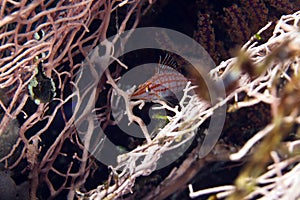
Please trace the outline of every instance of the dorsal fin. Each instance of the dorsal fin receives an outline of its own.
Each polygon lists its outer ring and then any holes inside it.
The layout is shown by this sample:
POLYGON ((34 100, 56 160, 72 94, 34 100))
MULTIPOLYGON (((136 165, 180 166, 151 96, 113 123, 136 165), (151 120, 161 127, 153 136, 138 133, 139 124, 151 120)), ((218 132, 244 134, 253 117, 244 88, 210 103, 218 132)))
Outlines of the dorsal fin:
POLYGON ((171 71, 179 69, 178 68, 178 67, 177 63, 173 57, 171 56, 169 55, 171 54, 166 54, 165 58, 162 61, 161 56, 159 60, 159 64, 158 68, 157 73, 162 73, 171 71))

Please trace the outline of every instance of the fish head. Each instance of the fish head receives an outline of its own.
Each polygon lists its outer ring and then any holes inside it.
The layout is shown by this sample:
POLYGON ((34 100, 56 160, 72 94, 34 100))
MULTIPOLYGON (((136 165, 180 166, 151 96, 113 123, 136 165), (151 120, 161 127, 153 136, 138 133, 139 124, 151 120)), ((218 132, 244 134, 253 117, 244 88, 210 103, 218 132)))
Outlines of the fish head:
POLYGON ((155 74, 145 82, 138 86, 137 90, 131 94, 131 100, 143 100, 149 102, 156 100, 163 100, 167 101, 168 98, 177 99, 176 95, 182 92, 185 87, 187 83, 187 79, 180 73, 175 69, 177 65, 175 61, 171 56, 167 55, 163 61, 160 60, 155 74))
POLYGON ((133 100, 143 100, 149 102, 155 100, 161 99, 160 95, 152 89, 153 83, 149 81, 146 82, 138 86, 138 88, 131 94, 130 99, 133 100))

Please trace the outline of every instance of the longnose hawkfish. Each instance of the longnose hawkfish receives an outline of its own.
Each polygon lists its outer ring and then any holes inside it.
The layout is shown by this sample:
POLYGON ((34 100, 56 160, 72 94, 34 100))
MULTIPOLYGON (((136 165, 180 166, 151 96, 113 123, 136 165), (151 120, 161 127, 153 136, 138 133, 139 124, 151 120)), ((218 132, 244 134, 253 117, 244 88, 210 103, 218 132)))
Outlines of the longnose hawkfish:
POLYGON ((155 74, 144 83, 140 84, 137 89, 131 95, 131 100, 143 100, 149 102, 156 100, 166 100, 169 98, 176 98, 178 94, 182 93, 187 84, 188 80, 186 77, 173 68, 177 65, 175 60, 171 56, 167 54, 167 55, 162 62, 160 61, 155 74))

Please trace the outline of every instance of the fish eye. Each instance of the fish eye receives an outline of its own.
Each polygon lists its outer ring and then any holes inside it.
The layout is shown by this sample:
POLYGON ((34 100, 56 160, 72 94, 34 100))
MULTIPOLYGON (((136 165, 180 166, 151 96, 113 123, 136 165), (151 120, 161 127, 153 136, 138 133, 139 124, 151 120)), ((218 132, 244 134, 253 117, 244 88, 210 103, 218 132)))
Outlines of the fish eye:
POLYGON ((151 88, 148 86, 147 85, 145 89, 146 93, 147 93, 151 92, 151 88))

